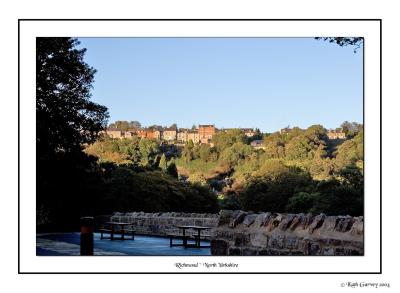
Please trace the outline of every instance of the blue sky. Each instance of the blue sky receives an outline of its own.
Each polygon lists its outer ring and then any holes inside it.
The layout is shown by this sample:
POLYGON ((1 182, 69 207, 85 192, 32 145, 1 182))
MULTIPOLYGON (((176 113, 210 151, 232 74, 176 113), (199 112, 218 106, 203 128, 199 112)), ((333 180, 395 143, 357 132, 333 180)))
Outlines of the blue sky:
POLYGON ((168 126, 175 122, 180 127, 190 127, 194 124, 215 124, 218 128, 247 127, 257 127, 266 132, 273 132, 288 125, 304 128, 314 124, 321 124, 326 128, 337 128, 344 120, 362 123, 362 47, 355 54, 352 47, 343 47, 310 38, 79 38, 82 47, 88 48, 84 60, 97 70, 92 100, 108 107, 110 115, 109 123, 118 120, 136 120, 147 126, 155 124, 168 126))

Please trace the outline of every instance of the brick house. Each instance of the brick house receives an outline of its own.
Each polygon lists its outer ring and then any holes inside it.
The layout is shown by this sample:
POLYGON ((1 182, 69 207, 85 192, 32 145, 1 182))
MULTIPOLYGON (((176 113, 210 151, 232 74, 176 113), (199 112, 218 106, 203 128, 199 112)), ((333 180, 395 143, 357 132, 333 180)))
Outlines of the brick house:
POLYGON ((198 133, 199 135, 199 139, 201 143, 210 143, 214 134, 216 133, 216 129, 214 125, 199 125, 198 133))

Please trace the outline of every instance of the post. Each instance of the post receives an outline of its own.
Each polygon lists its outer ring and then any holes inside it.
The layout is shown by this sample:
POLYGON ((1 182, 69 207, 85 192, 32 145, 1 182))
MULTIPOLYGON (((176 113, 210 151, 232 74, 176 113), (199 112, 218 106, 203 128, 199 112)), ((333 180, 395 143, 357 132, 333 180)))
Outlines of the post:
POLYGON ((81 226, 80 247, 80 254, 83 255, 93 255, 93 230, 94 218, 92 217, 82 217, 80 218, 81 222, 81 226))

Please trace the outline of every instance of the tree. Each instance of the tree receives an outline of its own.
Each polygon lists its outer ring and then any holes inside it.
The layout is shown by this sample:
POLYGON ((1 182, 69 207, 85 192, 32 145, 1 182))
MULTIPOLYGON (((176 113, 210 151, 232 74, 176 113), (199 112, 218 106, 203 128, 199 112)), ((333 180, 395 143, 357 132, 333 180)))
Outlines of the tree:
POLYGON ((346 134, 346 136, 351 138, 355 136, 358 133, 363 130, 363 125, 356 122, 353 122, 351 123, 347 121, 346 121, 342 123, 341 126, 342 131, 346 134))
MULTIPOLYGON (((76 225, 80 215, 92 213, 93 196, 98 194, 101 181, 96 170, 96 158, 87 155, 82 151, 85 144, 93 143, 99 136, 99 132, 105 129, 108 116, 107 108, 90 101, 92 84, 96 70, 84 62, 84 56, 86 49, 78 49, 79 42, 75 39, 69 38, 36 38, 36 133, 37 167, 37 206, 40 210, 37 216, 46 215, 47 225, 53 225, 59 230, 76 225)), ((44 223, 39 218, 37 223, 44 223)))
POLYGON ((227 148, 238 142, 245 143, 246 143, 247 140, 245 134, 239 129, 232 129, 226 132, 220 132, 215 134, 212 139, 215 147, 218 152, 220 153, 227 148))
POLYGON ((267 158, 280 158, 284 157, 285 153, 285 146, 284 141, 281 135, 277 132, 265 137, 264 136, 265 154, 267 158))
POLYGON ((317 37, 314 39, 327 41, 331 43, 334 43, 342 47, 347 46, 354 46, 354 53, 356 53, 359 48, 360 48, 364 41, 364 38, 362 37, 317 37))
POLYGON ((306 213, 311 212, 315 204, 315 203, 320 196, 320 194, 319 193, 315 193, 299 192, 299 193, 289 199, 286 207, 286 211, 292 213, 306 213))
POLYGON ((199 153, 199 157, 202 161, 206 162, 210 159, 211 153, 211 149, 209 145, 207 144, 202 144, 198 146, 200 147, 199 148, 198 153, 199 153))
POLYGON ((151 140, 146 138, 142 138, 144 139, 140 139, 139 146, 140 151, 142 159, 142 164, 143 166, 156 167, 158 162, 157 163, 157 158, 160 153, 160 149, 158 144, 153 140, 151 140))
POLYGON ((129 128, 134 129, 140 129, 141 127, 141 123, 137 121, 130 121, 129 124, 129 128))
POLYGON ((165 154, 162 154, 159 164, 159 168, 161 168, 161 170, 166 171, 167 171, 167 160, 165 154))
POLYGON ((283 212, 290 198, 300 191, 305 191, 311 183, 311 179, 308 173, 303 171, 298 168, 285 166, 280 161, 275 159, 276 160, 268 160, 261 166, 260 170, 256 173, 247 181, 244 189, 240 192, 239 197, 242 207, 247 210, 260 211, 283 212))
POLYGON ((182 157, 184 157, 186 163, 194 159, 193 151, 194 147, 194 144, 192 140, 190 140, 186 142, 183 150, 182 151, 182 157))
POLYGON ((318 157, 322 158, 326 156, 326 139, 327 141, 326 130, 320 125, 312 125, 303 132, 299 132, 299 134, 291 139, 285 146, 285 150, 287 158, 292 160, 299 159, 303 160, 306 159, 311 159, 317 156, 318 157))
POLYGON ((231 146, 225 149, 221 154, 220 161, 229 164, 230 167, 234 167, 234 166, 239 164, 239 161, 243 160, 247 157, 248 157, 253 153, 253 149, 252 147, 241 142, 236 142, 231 146))
POLYGON ((172 159, 170 163, 168 164, 166 172, 173 177, 177 179, 178 179, 178 173, 176 165, 174 160, 172 159))
POLYGON ((51 156, 59 152, 67 152, 80 151, 83 144, 94 142, 98 137, 99 131, 105 129, 108 116, 107 108, 90 101, 92 84, 96 70, 84 62, 84 55, 87 49, 76 49, 79 43, 76 39, 68 38, 36 38, 36 105, 37 127, 37 152, 39 156, 51 156))
POLYGON ((360 131, 353 139, 347 140, 338 147, 337 152, 335 152, 336 157, 335 159, 335 163, 337 167, 337 171, 347 166, 352 165, 359 163, 362 163, 364 159, 363 154, 363 131, 360 131))

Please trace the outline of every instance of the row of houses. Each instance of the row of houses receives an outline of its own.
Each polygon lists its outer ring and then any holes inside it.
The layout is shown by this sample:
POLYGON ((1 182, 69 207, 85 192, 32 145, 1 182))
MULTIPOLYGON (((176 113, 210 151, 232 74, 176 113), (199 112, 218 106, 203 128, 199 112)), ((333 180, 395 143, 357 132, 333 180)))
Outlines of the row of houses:
MULTIPOLYGON (((133 136, 137 136, 141 138, 146 138, 159 140, 172 141, 179 143, 185 143, 191 140, 195 143, 209 144, 216 133, 222 131, 226 132, 232 129, 227 128, 223 129, 218 129, 213 125, 199 125, 197 129, 175 128, 151 128, 133 129, 125 131, 120 130, 116 129, 110 129, 106 130, 106 133, 109 137, 117 139, 128 138, 132 138, 133 136)), ((241 128, 241 130, 247 137, 251 137, 255 135, 255 131, 250 128, 241 128)))

